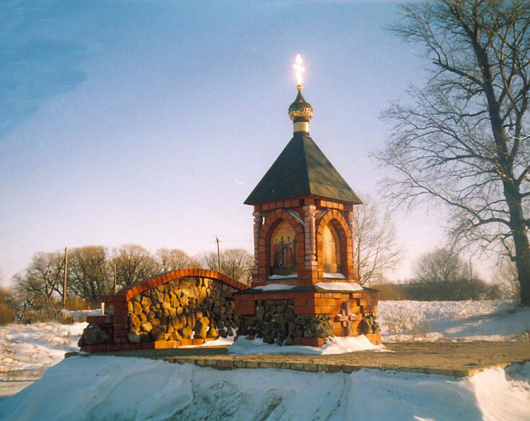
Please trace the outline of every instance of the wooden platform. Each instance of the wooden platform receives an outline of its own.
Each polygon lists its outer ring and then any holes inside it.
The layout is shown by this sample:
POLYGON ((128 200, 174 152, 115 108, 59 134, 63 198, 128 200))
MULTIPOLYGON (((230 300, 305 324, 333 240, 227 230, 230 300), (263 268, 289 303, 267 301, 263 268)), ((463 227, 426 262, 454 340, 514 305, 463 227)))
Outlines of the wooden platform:
MULTIPOLYGON (((224 370, 242 368, 268 368, 315 372, 340 372, 349 373, 363 369, 391 370, 405 372, 445 375, 455 377, 467 377, 489 368, 499 367, 503 368, 514 363, 522 363, 530 360, 530 342, 436 342, 403 342, 405 343, 385 344, 388 352, 363 351, 337 355, 266 354, 246 355, 229 355, 226 347, 177 348, 173 349, 125 351, 98 354, 89 357, 107 356, 138 357, 183 364, 187 363, 224 370)), ((70 353, 68 357, 87 354, 70 353)))

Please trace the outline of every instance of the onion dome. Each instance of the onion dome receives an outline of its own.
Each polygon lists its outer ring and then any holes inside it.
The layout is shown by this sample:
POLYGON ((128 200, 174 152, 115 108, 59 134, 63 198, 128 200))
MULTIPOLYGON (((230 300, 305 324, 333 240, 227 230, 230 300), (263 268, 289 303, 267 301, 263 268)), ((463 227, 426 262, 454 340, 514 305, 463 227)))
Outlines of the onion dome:
POLYGON ((288 110, 289 114, 291 120, 295 122, 308 122, 312 118, 313 114, 313 109, 311 105, 305 100, 302 94, 302 85, 297 85, 298 93, 296 98, 294 102, 290 105, 288 110))

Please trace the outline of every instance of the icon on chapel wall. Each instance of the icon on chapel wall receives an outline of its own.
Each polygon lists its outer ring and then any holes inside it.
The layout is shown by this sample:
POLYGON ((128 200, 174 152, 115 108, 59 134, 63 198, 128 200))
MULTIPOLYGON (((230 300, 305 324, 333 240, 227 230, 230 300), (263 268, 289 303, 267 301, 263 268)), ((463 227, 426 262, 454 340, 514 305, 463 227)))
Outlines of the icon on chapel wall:
POLYGON ((323 230, 322 240, 323 262, 323 269, 325 273, 340 273, 342 270, 340 262, 341 262, 340 243, 337 231, 330 223, 323 230))
POLYGON ((294 230, 286 221, 280 223, 273 233, 271 244, 271 271, 273 275, 289 275, 297 273, 296 248, 296 239, 294 230))

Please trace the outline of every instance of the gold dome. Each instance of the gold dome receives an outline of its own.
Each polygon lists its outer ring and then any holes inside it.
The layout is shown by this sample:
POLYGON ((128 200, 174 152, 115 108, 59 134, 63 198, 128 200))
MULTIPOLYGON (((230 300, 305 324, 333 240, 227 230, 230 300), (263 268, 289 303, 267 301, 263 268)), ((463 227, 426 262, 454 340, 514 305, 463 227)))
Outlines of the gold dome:
POLYGON ((291 120, 296 122, 303 121, 308 122, 312 118, 313 114, 313 109, 311 105, 307 102, 305 100, 301 92, 302 90, 302 85, 297 85, 298 92, 297 96, 294 102, 290 105, 288 110, 289 114, 291 120))

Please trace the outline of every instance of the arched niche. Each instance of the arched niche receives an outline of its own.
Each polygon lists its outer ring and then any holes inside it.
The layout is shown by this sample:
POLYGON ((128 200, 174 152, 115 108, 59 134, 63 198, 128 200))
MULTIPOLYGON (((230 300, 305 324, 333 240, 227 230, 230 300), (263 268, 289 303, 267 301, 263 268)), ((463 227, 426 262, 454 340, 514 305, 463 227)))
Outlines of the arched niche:
POLYGON ((332 223, 327 223, 323 229, 322 234, 322 261, 324 273, 341 273, 342 271, 341 258, 340 241, 338 233, 332 223))
POLYGON ((270 253, 271 271, 273 275, 289 275, 297 273, 296 246, 297 244, 296 233, 292 226, 288 222, 284 220, 277 225, 272 234, 270 240, 270 253))

